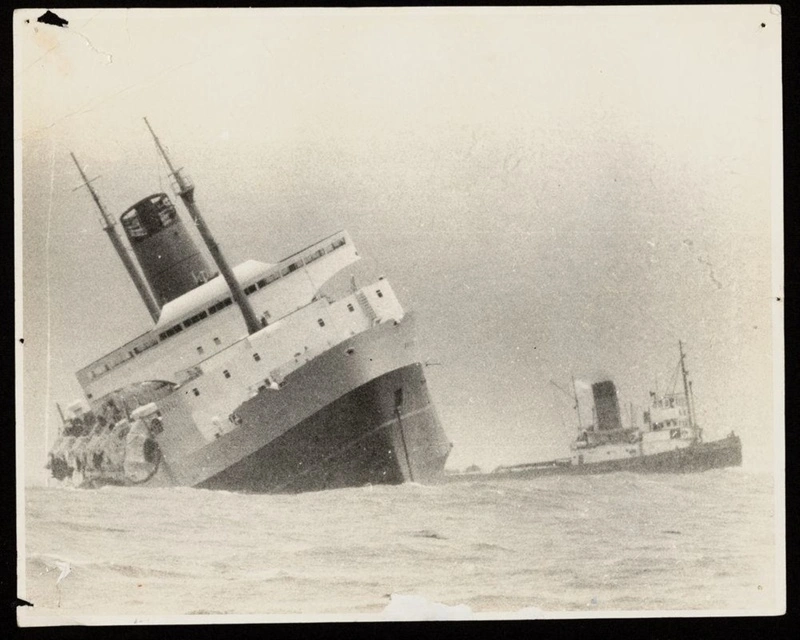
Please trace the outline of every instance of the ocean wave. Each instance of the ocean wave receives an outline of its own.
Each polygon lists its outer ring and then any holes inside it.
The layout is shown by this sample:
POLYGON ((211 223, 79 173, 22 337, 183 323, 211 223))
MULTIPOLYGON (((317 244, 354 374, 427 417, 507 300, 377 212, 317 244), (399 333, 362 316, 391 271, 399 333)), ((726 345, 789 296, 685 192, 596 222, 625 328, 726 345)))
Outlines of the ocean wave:
POLYGON ((420 485, 367 487, 295 496, 228 493, 186 488, 155 489, 110 487, 92 491, 50 487, 26 491, 25 538, 27 587, 37 602, 56 604, 59 589, 65 606, 90 611, 257 612, 379 611, 386 606, 385 593, 414 594, 444 606, 463 604, 472 611, 537 611, 670 608, 693 609, 701 592, 701 608, 728 609, 767 605, 774 592, 754 591, 775 564, 774 502, 771 478, 729 470, 681 476, 642 476, 626 473, 603 476, 476 481, 424 487, 420 485), (54 587, 67 566, 71 572, 54 587))
POLYGON ((121 564, 110 561, 97 561, 84 559, 66 558, 61 556, 32 554, 27 560, 27 567, 28 571, 39 575, 56 570, 63 571, 68 568, 74 579, 85 577, 95 579, 107 574, 113 574, 129 578, 145 578, 149 577, 162 578, 183 578, 193 575, 198 575, 198 572, 170 570, 138 564, 121 564))

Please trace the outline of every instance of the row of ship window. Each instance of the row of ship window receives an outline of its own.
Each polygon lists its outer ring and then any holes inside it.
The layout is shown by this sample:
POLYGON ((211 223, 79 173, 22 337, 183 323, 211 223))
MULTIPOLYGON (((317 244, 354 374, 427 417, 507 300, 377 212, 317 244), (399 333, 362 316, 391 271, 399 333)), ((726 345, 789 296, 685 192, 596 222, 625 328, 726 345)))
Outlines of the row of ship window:
POLYGON ((676 406, 685 406, 685 401, 683 397, 671 397, 657 400, 653 405, 659 408, 673 408, 676 406))
MULTIPOLYGON (((204 346, 197 346, 196 349, 199 356, 204 354, 204 346)), ((326 325, 325 321, 319 317, 317 321, 320 327, 325 327, 326 325)), ((352 303, 348 303, 347 306, 348 311, 353 312, 355 311, 354 307, 352 303)), ((260 357, 258 353, 254 353, 253 357, 255 361, 260 361, 260 357)), ((215 345, 220 345, 221 343, 219 338, 215 336, 214 341, 215 345)), ((383 293, 379 290, 375 290, 378 297, 383 297, 383 293)), ((205 317, 204 312, 203 313, 203 317, 205 317)))
MULTIPOLYGON (((177 325, 159 335, 162 340, 182 331, 183 327, 187 327, 203 319, 209 315, 205 310, 183 322, 183 326, 177 325)), ((150 347, 155 346, 156 342, 144 344, 134 348, 134 352, 138 354, 150 347)), ((214 306, 222 305, 213 311, 209 310, 212 314, 231 303, 230 298, 228 298, 214 306)), ((102 370, 96 370, 92 371, 92 378, 96 377, 101 373, 110 370, 110 366, 107 363, 102 370)), ((199 356, 204 354, 204 348, 200 346, 195 347, 199 356)), ((221 341, 219 337, 213 337, 214 345, 221 346, 221 341)), ((323 319, 320 317, 317 321, 320 327, 326 326, 323 319)), ((348 311, 354 312, 354 307, 351 302, 347 304, 348 311)), ((253 357, 255 361, 260 361, 260 357, 258 353, 254 353, 253 357)), ((382 292, 378 289, 376 293, 378 297, 383 297, 382 292)), ((226 370, 226 378, 231 377, 226 370)), ((130 357, 133 357, 133 353, 130 353, 130 357)), ((199 395, 199 392, 194 394, 199 395)))
MULTIPOLYGON (((252 355, 254 361, 257 362, 262 361, 259 352, 254 352, 252 355)), ((230 379, 231 377, 230 371, 226 369, 222 372, 225 379, 230 379)), ((320 317, 317 321, 320 327, 326 326, 325 321, 320 317)), ((202 355, 204 352, 203 346, 198 346, 197 349, 198 354, 202 355)), ((200 395, 198 388, 193 388, 193 392, 196 397, 200 395)), ((218 337, 214 337, 214 341, 216 345, 220 345, 220 341, 218 337)), ((348 308, 353 311, 352 305, 348 304, 348 308)))
MULTIPOLYGON (((226 369, 222 372, 225 379, 230 379, 231 377, 230 371, 226 369)), ((255 352, 252 355, 254 361, 259 362, 261 358, 259 353, 255 352)), ((320 327, 326 326, 325 320, 319 317, 317 321, 320 327)), ((203 346, 198 346, 197 349, 198 354, 202 355, 204 352, 203 346)), ((348 302, 347 307, 350 312, 354 312, 354 306, 348 302)), ((200 392, 197 388, 193 388, 192 391, 195 396, 199 396, 200 392)), ((376 290, 377 297, 383 297, 381 290, 376 290)), ((216 345, 220 344, 219 338, 215 336, 214 341, 216 345)))
MULTIPOLYGON (((254 361, 259 362, 261 359, 260 354, 255 351, 252 355, 254 361)), ((231 378, 231 374, 229 370, 225 369, 222 371, 224 378, 229 379, 231 378)), ((199 396, 200 392, 198 388, 193 388, 192 391, 195 396, 199 396)), ((198 347, 199 351, 203 347, 198 347)), ((217 338, 214 339, 217 340, 217 338)))
MULTIPOLYGON (((91 371, 91 377, 95 378, 112 369, 123 362, 158 344, 158 343, 180 332, 184 329, 232 304, 233 300, 229 297, 216 303, 207 309, 176 325, 159 334, 159 340, 153 340, 136 346, 121 360, 113 364, 105 363, 91 371)), ((305 257, 301 258, 279 271, 274 272, 243 289, 248 296, 257 290, 294 271, 304 264, 308 264, 346 244, 346 239, 342 237, 335 240, 326 247, 321 248, 305 257)), ((202 348, 198 347, 199 352, 202 353, 202 348)))
POLYGON ((653 430, 660 430, 665 427, 668 427, 681 425, 681 426, 686 424, 686 421, 682 420, 671 419, 660 422, 653 424, 653 430))
MULTIPOLYGON (((204 355, 204 348, 201 346, 197 346, 196 348, 198 355, 204 355)), ((319 317, 317 321, 320 327, 326 326, 325 321, 319 317)), ((347 304, 347 309, 351 312, 355 311, 354 307, 351 302, 347 304)), ((383 297, 383 293, 379 290, 375 290, 378 297, 383 297)), ((214 341, 216 345, 220 345, 220 340, 215 336, 214 341)), ((260 361, 260 356, 256 353, 253 358, 257 361, 260 361)))
MULTIPOLYGON (((321 248, 305 257, 299 258, 279 271, 274 272, 245 288, 244 293, 249 295, 296 270, 304 264, 308 264, 346 244, 346 239, 342 237, 334 241, 326 247, 321 248)), ((232 304, 232 298, 228 297, 216 303, 207 309, 159 334, 160 340, 164 340, 180 332, 184 329, 232 304)))

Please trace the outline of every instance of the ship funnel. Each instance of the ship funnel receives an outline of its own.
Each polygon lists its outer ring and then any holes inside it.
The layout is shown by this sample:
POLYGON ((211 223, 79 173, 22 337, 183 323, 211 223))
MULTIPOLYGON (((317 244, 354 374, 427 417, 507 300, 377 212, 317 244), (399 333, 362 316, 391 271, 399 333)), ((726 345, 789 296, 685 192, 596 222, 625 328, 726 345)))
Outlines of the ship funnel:
POLYGON ((214 275, 205 259, 200 252, 177 213, 176 208, 165 193, 157 193, 140 201, 121 214, 120 221, 150 287, 162 305, 188 292, 214 275))
POLYGON ((615 386, 613 382, 609 380, 592 384, 592 388, 597 420, 597 430, 602 431, 622 429, 619 405, 615 386))
POLYGON ((249 302, 226 259, 201 214, 194 197, 195 186, 182 172, 180 168, 176 169, 146 118, 143 118, 160 153, 170 170, 170 176, 176 193, 181 199, 195 224, 219 271, 229 288, 233 299, 239 308, 249 334, 255 333, 265 325, 265 321, 258 320, 249 302))

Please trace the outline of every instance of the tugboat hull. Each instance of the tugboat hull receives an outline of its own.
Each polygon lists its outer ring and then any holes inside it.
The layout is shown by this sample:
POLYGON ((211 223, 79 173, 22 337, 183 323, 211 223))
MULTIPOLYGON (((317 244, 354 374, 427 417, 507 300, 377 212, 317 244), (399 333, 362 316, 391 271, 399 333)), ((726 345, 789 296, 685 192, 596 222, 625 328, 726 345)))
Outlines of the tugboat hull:
POLYGON ((478 478, 528 478, 559 475, 590 475, 624 471, 639 473, 686 473, 707 471, 711 469, 738 466, 742 465, 742 452, 741 441, 738 436, 732 434, 723 439, 659 453, 584 464, 573 464, 569 459, 523 465, 487 474, 461 474, 448 476, 448 481, 460 481, 478 478))

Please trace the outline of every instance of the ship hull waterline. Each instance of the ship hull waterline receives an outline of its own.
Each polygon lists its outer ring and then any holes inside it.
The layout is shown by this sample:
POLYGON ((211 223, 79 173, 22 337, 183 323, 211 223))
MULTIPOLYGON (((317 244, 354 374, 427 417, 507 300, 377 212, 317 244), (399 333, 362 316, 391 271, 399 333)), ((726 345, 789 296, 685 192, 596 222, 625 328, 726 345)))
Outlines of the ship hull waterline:
POLYGON ((719 440, 697 444, 687 447, 659 453, 628 458, 581 464, 551 462, 525 468, 487 473, 457 474, 447 476, 447 482, 454 482, 481 479, 503 479, 507 478, 522 479, 561 475, 592 475, 619 472, 680 474, 702 472, 719 468, 741 466, 742 460, 741 439, 735 435, 731 435, 719 440))
POLYGON ((417 408, 405 412, 402 406, 388 409, 387 397, 393 401, 396 388, 410 389, 421 374, 420 365, 409 365, 373 380, 343 396, 258 450, 197 486, 206 489, 267 493, 293 493, 380 484, 400 484, 404 482, 433 483, 441 478, 449 449, 432 446, 426 436, 439 428, 430 400, 424 390, 418 390, 424 397, 409 398, 407 390, 403 402, 417 408))

